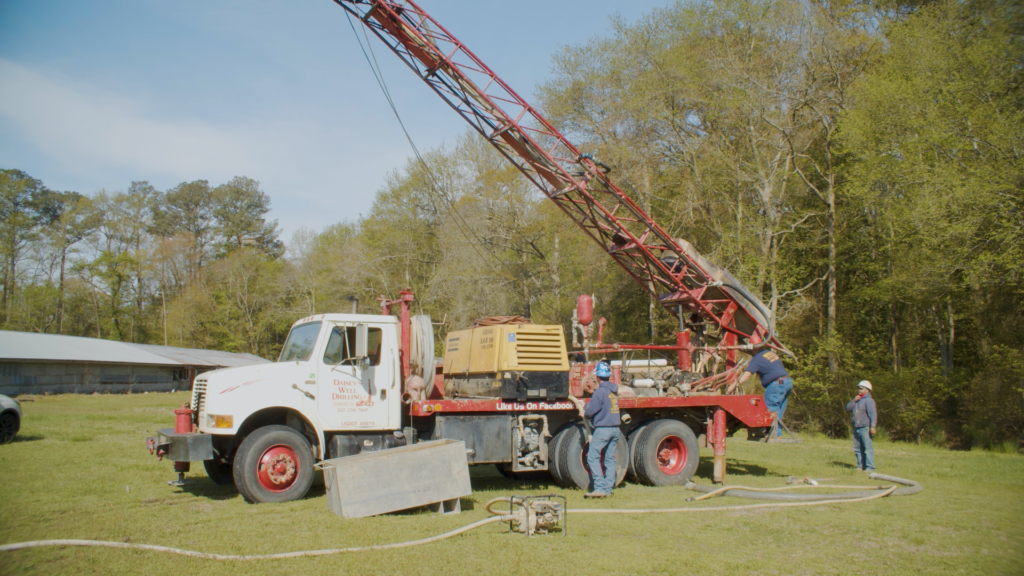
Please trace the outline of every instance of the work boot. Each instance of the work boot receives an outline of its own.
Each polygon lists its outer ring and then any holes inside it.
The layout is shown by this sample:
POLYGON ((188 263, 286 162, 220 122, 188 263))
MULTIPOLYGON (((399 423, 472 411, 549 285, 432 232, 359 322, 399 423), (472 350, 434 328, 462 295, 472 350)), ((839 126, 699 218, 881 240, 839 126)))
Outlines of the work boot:
POLYGON ((602 492, 596 491, 584 494, 584 498, 605 498, 610 495, 606 493, 602 492))

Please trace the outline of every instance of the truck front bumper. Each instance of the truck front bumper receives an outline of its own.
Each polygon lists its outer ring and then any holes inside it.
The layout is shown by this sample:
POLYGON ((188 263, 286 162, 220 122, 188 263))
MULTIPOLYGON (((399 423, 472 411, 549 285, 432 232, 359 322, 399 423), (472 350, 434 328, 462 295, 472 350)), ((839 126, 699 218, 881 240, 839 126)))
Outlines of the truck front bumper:
POLYGON ((185 462, 210 460, 214 458, 212 435, 197 433, 176 433, 173 428, 159 430, 156 437, 146 438, 147 448, 160 459, 167 458, 176 462, 185 462))

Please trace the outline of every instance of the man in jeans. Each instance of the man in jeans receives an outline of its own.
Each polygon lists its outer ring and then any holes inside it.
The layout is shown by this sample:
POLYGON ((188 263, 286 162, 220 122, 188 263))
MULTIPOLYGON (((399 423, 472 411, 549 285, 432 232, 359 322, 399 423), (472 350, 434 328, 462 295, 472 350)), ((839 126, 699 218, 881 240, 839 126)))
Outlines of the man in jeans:
POLYGON ((876 433, 877 415, 875 402, 871 396, 872 385, 869 381, 863 380, 858 383, 858 395, 846 405, 846 410, 852 413, 853 441, 853 448, 856 457, 857 469, 870 473, 875 471, 875 467, 873 454, 872 437, 876 433))
MULTIPOLYGON (((766 347, 756 352, 739 378, 738 383, 743 384, 753 373, 758 375, 765 390, 764 395, 765 407, 772 414, 776 421, 781 421, 784 415, 793 383, 777 352, 766 347)), ((735 391, 736 383, 732 383, 728 388, 727 393, 731 394, 735 391)), ((756 345, 761 343, 757 337, 752 337, 751 341, 756 345)), ((777 436, 782 436, 782 428, 780 425, 777 429, 777 436)))
POLYGON ((587 461, 593 484, 593 491, 584 495, 588 498, 602 498, 610 496, 616 480, 616 463, 615 456, 619 435, 620 419, 616 384, 610 381, 611 373, 609 365, 602 361, 595 366, 595 375, 599 381, 599 385, 586 405, 583 416, 592 420, 593 431, 588 450, 587 461), (602 450, 604 454, 602 463, 602 450))

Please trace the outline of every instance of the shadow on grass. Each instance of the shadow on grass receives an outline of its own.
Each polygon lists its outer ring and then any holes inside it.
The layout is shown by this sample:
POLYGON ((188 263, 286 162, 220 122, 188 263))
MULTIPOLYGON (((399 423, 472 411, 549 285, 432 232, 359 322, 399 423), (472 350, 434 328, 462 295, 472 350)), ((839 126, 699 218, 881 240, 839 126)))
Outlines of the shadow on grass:
MULTIPOLYGON (((774 477, 785 477, 785 475, 772 471, 762 466, 748 462, 727 458, 726 461, 726 474, 733 476, 774 477)), ((701 457, 695 476, 703 478, 712 478, 714 470, 714 462, 713 457, 701 457)))
POLYGON ((830 460, 827 465, 843 468, 850 469, 854 469, 855 465, 850 463, 836 460, 830 460))
MULTIPOLYGON (((396 516, 400 517, 422 515, 437 515, 441 513, 433 510, 426 506, 422 506, 380 514, 377 516, 396 516)), ((475 509, 475 503, 471 497, 459 498, 461 512, 471 511, 475 509)))
POLYGON ((42 435, 36 434, 30 435, 23 435, 15 436, 11 443, 28 442, 43 440, 46 438, 42 435))
POLYGON ((223 485, 217 485, 208 478, 196 479, 190 478, 185 485, 180 487, 182 492, 188 493, 193 496, 206 498, 212 500, 228 500, 240 496, 235 486, 231 484, 223 485))
POLYGON ((537 493, 545 491, 552 491, 562 489, 554 481, 550 474, 545 472, 529 473, 520 473, 516 479, 507 478, 500 474, 494 466, 475 466, 470 469, 471 482, 474 490, 493 490, 517 493, 537 493))

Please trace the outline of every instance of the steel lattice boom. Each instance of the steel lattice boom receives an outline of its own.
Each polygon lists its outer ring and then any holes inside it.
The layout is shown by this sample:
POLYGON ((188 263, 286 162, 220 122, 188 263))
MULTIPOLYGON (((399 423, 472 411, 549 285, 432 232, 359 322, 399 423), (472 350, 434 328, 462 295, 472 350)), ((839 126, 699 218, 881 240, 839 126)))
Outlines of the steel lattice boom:
MULTIPOLYGON (((384 0, 332 0, 360 20, 475 129, 491 143, 638 282, 673 313, 695 312, 720 327, 727 343, 734 344, 737 337, 756 336, 762 340, 769 332, 768 312, 732 276, 705 260, 684 242, 674 239, 607 176, 607 169, 588 155, 582 153, 543 117, 458 40, 411 0, 396 2, 384 0)), ((781 348, 781 344, 773 338, 771 344, 781 348)))

